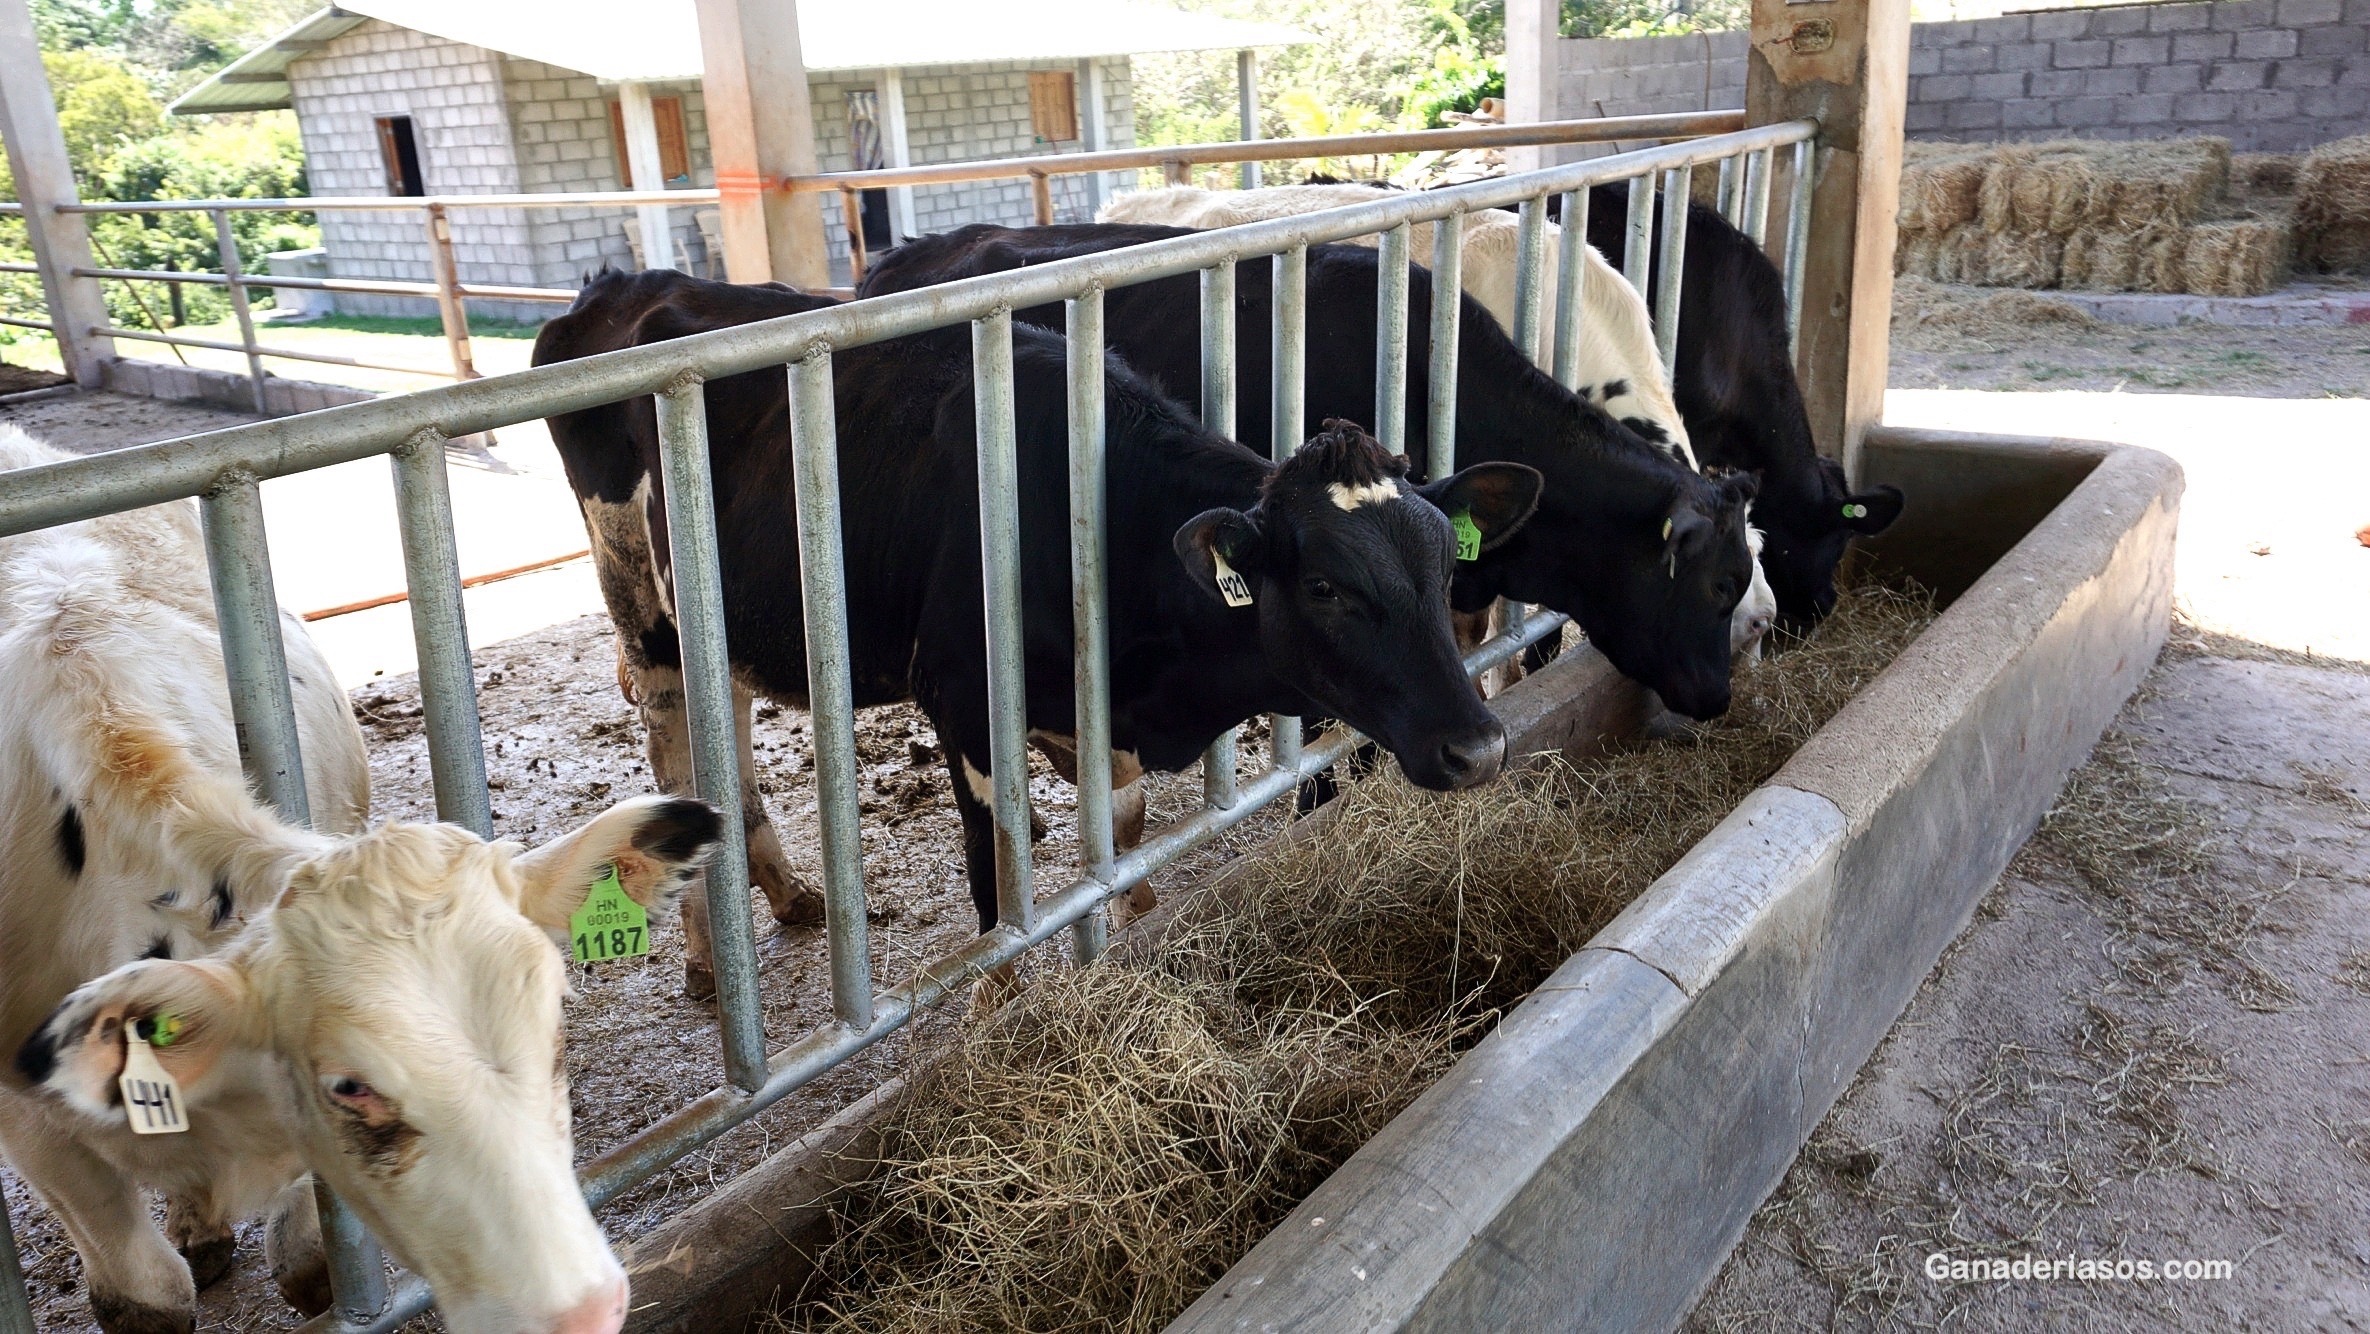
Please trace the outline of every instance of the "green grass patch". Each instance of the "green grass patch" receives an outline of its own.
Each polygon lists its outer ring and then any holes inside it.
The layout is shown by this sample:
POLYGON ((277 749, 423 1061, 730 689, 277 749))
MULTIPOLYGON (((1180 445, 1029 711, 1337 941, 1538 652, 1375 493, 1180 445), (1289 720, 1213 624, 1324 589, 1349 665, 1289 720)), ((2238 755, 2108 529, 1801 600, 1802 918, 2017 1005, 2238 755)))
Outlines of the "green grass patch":
MULTIPOLYGON (((443 337, 443 328, 439 319, 431 317, 396 317, 336 314, 304 321, 265 321, 283 327, 379 334, 443 337)), ((534 339, 541 325, 490 321, 473 318, 470 322, 471 338, 534 339)))

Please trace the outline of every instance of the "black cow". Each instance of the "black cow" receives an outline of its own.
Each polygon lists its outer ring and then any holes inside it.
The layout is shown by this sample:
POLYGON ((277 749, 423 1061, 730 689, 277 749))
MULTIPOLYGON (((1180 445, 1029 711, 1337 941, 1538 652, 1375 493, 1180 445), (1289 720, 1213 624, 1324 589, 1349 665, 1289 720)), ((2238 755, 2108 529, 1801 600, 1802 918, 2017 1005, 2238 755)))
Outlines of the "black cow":
MULTIPOLYGON (((1469 516, 1485 551, 1513 540, 1536 504, 1541 478, 1527 467, 1484 463, 1422 488, 1404 481, 1404 465, 1349 424, 1334 423, 1283 466, 1207 430, 1113 355, 1106 359, 1109 640, 1113 747, 1158 770, 1189 766, 1223 730, 1258 712, 1338 716, 1391 750, 1412 782, 1437 791, 1473 786, 1498 772, 1505 736, 1466 678, 1451 638, 1445 593, 1460 540, 1447 514, 1469 516), (1229 569, 1246 587, 1221 594, 1229 569)), ((996 921, 992 814, 984 797, 990 762, 971 355, 965 328, 838 352, 833 361, 850 642, 856 704, 915 699, 938 729, 964 829, 969 876, 983 931, 996 921)), ((728 638, 736 677, 755 693, 803 706, 808 687, 784 372, 774 369, 709 382, 706 397, 728 638)), ((664 786, 684 780, 660 754, 680 719, 679 648, 671 615, 655 594, 671 577, 650 398, 552 418, 551 431, 585 514, 664 786)), ((1027 723, 1032 730, 1074 735, 1064 339, 1021 325, 1013 329, 1027 723)), ((663 272, 598 275, 536 341, 541 364, 819 308, 829 302, 775 286, 734 286, 663 272)))
MULTIPOLYGON (((1783 619, 1800 629, 1826 616, 1836 600, 1834 576, 1853 536, 1879 534, 1901 513, 1903 493, 1889 485, 1853 493, 1838 463, 1818 455, 1790 351, 1782 276, 1760 248, 1713 209, 1697 203, 1689 208, 1673 391, 1700 464, 1752 471, 1761 477, 1753 521, 1764 530, 1763 566, 1783 619)), ((1600 186, 1591 191, 1587 240, 1602 253, 1617 258, 1626 246, 1628 187, 1600 186)), ((1659 237, 1661 198, 1658 194, 1656 229, 1659 237)))
MULTIPOLYGON (((1687 470, 1534 367, 1479 304, 1464 297, 1459 341, 1458 460, 1509 460, 1536 468, 1547 478, 1538 513, 1511 542, 1459 568, 1452 599, 1459 611, 1476 612, 1502 596, 1572 614, 1594 644, 1624 673, 1655 690, 1669 707, 1700 720, 1724 713, 1730 697, 1730 619, 1752 576, 1744 515, 1755 488, 1748 474, 1708 480, 1687 470)), ((1356 245, 1311 246, 1308 257, 1306 418, 1370 415, 1375 399, 1377 252, 1356 245)), ((1185 228, 1090 223, 1025 229, 980 225, 917 240, 883 255, 860 290, 868 296, 1193 233, 1185 228)), ((1131 364, 1174 389, 1196 384, 1200 367, 1197 278, 1189 275, 1110 289, 1105 296, 1107 338, 1131 364)), ((1247 441, 1268 439, 1270 266, 1260 259, 1237 269, 1238 434, 1247 441)), ((1419 471, 1430 465, 1423 426, 1428 404, 1430 274, 1414 266, 1410 282, 1408 450, 1419 471)), ((1058 329, 1064 317, 1058 305, 1017 311, 1022 320, 1058 329)))

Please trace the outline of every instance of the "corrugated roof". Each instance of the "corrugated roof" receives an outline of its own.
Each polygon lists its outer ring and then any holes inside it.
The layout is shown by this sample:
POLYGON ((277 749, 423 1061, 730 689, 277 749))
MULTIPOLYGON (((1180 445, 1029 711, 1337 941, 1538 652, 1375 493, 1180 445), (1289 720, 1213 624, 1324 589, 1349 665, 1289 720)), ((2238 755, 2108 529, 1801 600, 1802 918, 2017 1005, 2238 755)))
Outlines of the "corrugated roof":
MULTIPOLYGON (((694 0, 347 0, 315 14, 183 95, 169 109, 178 114, 267 109, 289 106, 288 64, 368 18, 618 82, 698 80, 702 72, 694 0)), ((881 0, 859 4, 810 0, 800 8, 802 47, 810 71, 853 70, 1296 45, 1315 39, 1289 27, 1179 11, 1130 0, 881 0)))

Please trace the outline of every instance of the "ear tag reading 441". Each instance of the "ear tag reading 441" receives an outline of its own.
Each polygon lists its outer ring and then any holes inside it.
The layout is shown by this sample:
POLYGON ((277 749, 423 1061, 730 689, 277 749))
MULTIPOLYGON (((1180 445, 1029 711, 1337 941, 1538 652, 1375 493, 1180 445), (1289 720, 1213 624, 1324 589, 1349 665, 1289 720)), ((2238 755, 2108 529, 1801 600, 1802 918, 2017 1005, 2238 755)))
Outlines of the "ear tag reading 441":
POLYGON ((1230 564, 1223 553, 1213 548, 1211 552, 1214 564, 1216 585, 1227 605, 1231 607, 1242 607, 1252 605, 1253 597, 1247 582, 1230 564))
POLYGON ((1482 535, 1477 525, 1468 512, 1461 512, 1452 516, 1451 521, 1456 543, 1456 559, 1462 563, 1476 561, 1481 551, 1482 535))
POLYGON ((159 1015, 152 1019, 125 1023, 126 1061, 118 1082, 130 1130, 139 1135, 183 1133, 189 1129, 184 1100, 176 1081, 162 1067, 151 1044, 168 1045, 178 1034, 178 1025, 171 1015, 159 1015))
POLYGON ((581 963, 642 956, 650 952, 647 912, 623 892, 615 865, 605 866, 582 906, 569 920, 573 959, 581 963))

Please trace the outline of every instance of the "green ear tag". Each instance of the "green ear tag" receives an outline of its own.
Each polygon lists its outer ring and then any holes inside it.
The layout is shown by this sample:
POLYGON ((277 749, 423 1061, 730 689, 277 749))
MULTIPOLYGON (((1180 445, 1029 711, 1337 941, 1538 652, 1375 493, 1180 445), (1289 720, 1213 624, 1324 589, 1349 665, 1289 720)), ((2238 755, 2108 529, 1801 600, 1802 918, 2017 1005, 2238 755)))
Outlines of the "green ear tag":
POLYGON ((1857 519, 1866 517, 1867 509, 1865 505, 1854 503, 1848 503, 1842 506, 1842 515, 1847 519, 1857 519))
POLYGON ((605 866, 579 910, 571 917, 569 925, 573 958, 579 962, 594 962, 647 955, 650 951, 647 912, 624 893, 614 864, 605 866))
POLYGON ((176 1015, 160 1012, 146 1022, 146 1031, 143 1035, 151 1046, 160 1048, 170 1046, 180 1036, 181 1024, 176 1015))
POLYGON ((1451 521, 1456 541, 1456 560, 1464 562, 1476 561, 1481 552, 1482 536, 1477 525, 1468 512, 1461 512, 1452 516, 1451 521))

